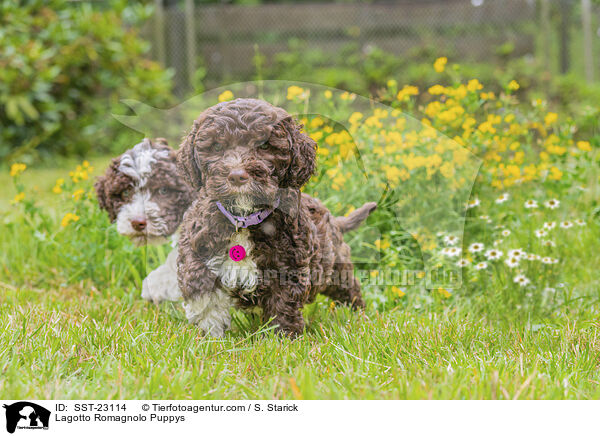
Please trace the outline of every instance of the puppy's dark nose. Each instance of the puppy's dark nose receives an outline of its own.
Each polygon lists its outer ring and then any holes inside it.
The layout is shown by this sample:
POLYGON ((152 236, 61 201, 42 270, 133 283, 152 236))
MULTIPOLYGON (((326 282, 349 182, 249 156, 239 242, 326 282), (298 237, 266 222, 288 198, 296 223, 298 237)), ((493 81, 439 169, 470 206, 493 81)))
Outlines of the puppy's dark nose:
POLYGON ((229 173, 228 178, 230 182, 234 184, 239 186, 243 185, 248 182, 249 178, 249 176, 247 172, 243 169, 234 169, 229 173))
POLYGON ((145 230, 147 223, 145 219, 134 219, 132 220, 131 221, 131 226, 132 226, 134 230, 139 231, 145 230))

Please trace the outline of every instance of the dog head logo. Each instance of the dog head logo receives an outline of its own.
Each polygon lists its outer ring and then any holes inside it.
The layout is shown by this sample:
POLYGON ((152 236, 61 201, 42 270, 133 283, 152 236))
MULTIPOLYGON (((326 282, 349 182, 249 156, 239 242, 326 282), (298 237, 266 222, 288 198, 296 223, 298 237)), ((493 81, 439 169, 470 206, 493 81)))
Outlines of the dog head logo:
POLYGON ((6 410, 6 428, 9 433, 14 433, 16 429, 48 429, 50 416, 51 412, 45 408, 34 403, 22 401, 7 405, 2 405, 6 410))

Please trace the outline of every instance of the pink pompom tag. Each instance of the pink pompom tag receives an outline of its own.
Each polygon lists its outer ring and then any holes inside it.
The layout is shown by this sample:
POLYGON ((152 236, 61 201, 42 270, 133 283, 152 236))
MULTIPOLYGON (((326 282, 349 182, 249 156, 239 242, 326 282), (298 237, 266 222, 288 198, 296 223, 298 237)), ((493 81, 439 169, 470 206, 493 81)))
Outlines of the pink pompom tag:
POLYGON ((240 245, 236 245, 231 247, 229 251, 229 255, 232 260, 236 262, 238 262, 242 260, 246 257, 246 251, 244 247, 240 245))

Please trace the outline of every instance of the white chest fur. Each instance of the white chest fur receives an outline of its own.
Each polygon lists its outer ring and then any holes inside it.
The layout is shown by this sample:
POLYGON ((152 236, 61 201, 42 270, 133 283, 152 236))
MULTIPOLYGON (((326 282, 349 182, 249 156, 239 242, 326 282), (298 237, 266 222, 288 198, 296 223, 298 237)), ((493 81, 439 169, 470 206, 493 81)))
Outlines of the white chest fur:
POLYGON ((253 245, 249 237, 249 230, 243 229, 231 235, 226 252, 221 255, 211 258, 207 263, 208 268, 215 274, 219 276, 224 289, 230 291, 237 289, 243 289, 245 293, 250 293, 254 291, 258 283, 258 270, 252 256, 253 245), (235 245, 239 245, 243 246, 246 252, 245 258, 237 262, 230 258, 229 253, 229 249, 235 245))

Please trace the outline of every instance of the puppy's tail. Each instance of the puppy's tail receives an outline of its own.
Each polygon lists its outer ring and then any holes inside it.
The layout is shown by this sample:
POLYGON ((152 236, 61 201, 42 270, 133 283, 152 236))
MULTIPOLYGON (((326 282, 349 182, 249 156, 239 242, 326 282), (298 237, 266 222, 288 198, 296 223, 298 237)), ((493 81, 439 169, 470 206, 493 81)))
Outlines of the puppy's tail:
POLYGON ((377 204, 374 202, 368 202, 359 208, 350 213, 348 216, 344 216, 334 217, 334 222, 340 229, 342 233, 346 233, 359 227, 366 218, 377 208, 377 204))

